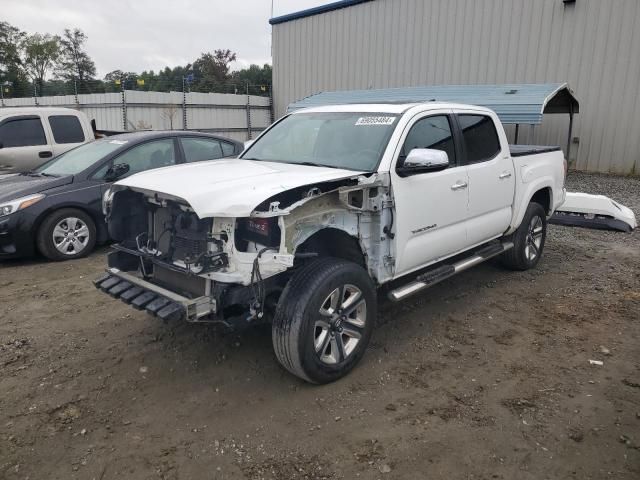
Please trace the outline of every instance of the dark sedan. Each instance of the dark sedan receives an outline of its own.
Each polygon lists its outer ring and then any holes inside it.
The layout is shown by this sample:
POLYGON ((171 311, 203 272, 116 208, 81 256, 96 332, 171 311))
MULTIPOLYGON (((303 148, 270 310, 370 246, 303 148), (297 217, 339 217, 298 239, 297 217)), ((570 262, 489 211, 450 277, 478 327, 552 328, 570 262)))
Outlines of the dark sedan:
POLYGON ((165 132, 135 132, 106 138, 82 145, 53 159, 32 172, 12 175, 0 175, 0 259, 33 255, 37 250, 51 260, 63 260, 81 257, 89 253, 95 245, 108 240, 108 234, 102 211, 102 198, 112 182, 142 171, 184 163, 236 156, 244 149, 242 143, 208 134, 182 131, 165 132))

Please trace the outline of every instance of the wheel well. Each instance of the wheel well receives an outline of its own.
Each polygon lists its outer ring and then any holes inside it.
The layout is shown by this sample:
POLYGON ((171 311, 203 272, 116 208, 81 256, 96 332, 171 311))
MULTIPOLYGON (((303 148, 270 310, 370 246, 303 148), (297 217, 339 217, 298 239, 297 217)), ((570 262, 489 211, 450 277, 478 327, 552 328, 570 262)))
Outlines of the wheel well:
POLYGON ((34 239, 34 241, 39 232, 42 224, 46 218, 58 211, 64 209, 73 209, 81 211, 90 217, 93 221, 96 228, 97 235, 100 236, 99 229, 100 228, 98 220, 95 217, 89 210, 81 206, 73 205, 61 205, 54 208, 49 209, 45 211, 40 215, 35 223, 32 231, 32 235, 34 239))
POLYGON ((540 204, 544 208, 547 215, 551 212, 551 189, 547 187, 537 191, 532 197, 530 201, 540 204))
POLYGON ((296 254, 301 253, 316 253, 321 257, 334 257, 344 259, 355 263, 366 268, 365 256, 357 239, 341 230, 333 228, 325 228, 315 233, 297 247, 296 254))

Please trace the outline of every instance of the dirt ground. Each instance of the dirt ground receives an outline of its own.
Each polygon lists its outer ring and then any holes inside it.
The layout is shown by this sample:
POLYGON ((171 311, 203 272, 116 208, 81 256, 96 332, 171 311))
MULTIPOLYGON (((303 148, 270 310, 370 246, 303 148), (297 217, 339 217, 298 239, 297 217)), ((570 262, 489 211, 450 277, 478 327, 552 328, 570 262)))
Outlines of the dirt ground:
MULTIPOLYGON (((106 247, 86 259, 64 263, 47 263, 40 259, 0 263, 0 479, 416 479, 640 479, 640 233, 628 234, 551 226, 543 259, 537 269, 523 273, 510 272, 492 264, 483 265, 401 304, 382 303, 379 313, 382 322, 362 363, 346 378, 328 386, 309 386, 286 373, 274 359, 269 328, 251 329, 239 335, 225 335, 205 325, 165 324, 95 290, 90 281, 103 270, 106 247)), ((640 179, 574 174, 570 178, 571 189, 608 194, 640 212, 640 179)))

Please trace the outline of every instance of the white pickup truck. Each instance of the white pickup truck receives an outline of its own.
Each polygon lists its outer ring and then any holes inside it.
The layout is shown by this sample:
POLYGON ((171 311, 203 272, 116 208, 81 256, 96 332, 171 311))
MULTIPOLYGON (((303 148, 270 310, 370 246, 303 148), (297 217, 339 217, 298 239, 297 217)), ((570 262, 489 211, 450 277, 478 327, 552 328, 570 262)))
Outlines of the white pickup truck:
POLYGON ((0 174, 25 172, 34 169, 51 159, 77 146, 95 139, 92 123, 88 119, 84 113, 74 109, 58 107, 6 107, 0 109, 0 174))
POLYGON ((382 287, 395 302, 493 257, 500 256, 507 267, 523 270, 536 266, 543 252, 548 218, 564 199, 565 160, 559 147, 510 147, 497 115, 487 108, 432 102, 416 104, 365 104, 321 107, 294 112, 275 123, 236 159, 164 168, 132 176, 115 184, 103 199, 111 236, 119 242, 109 255, 107 273, 95 281, 97 288, 164 319, 183 319, 193 322, 220 322, 235 328, 270 320, 275 354, 285 368, 302 379, 322 384, 343 377, 362 358, 376 323, 377 288, 382 287))

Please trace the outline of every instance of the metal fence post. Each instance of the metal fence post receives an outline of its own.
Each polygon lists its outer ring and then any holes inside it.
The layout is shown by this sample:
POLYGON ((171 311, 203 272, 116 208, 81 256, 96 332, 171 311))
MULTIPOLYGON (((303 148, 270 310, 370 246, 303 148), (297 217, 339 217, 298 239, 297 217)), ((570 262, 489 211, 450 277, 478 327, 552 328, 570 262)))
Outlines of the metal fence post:
POLYGON ((122 78, 121 81, 121 94, 122 104, 123 126, 123 130, 128 130, 127 125, 127 109, 125 91, 124 78, 122 78))
POLYGON ((274 123, 275 119, 274 111, 273 94, 273 86, 272 84, 269 88, 269 98, 270 118, 270 124, 274 123))
POLYGON ((183 130, 187 130, 187 117, 186 90, 186 81, 184 75, 182 78, 182 86, 183 98, 182 103, 183 125, 183 130))
POLYGON ((246 108, 246 112, 247 134, 247 140, 251 140, 252 136, 251 123, 251 110, 250 101, 249 88, 249 84, 247 81, 246 87, 247 101, 246 108))
POLYGON ((79 107, 79 102, 77 84, 75 77, 73 81, 74 85, 74 97, 76 105, 77 106, 79 107))

